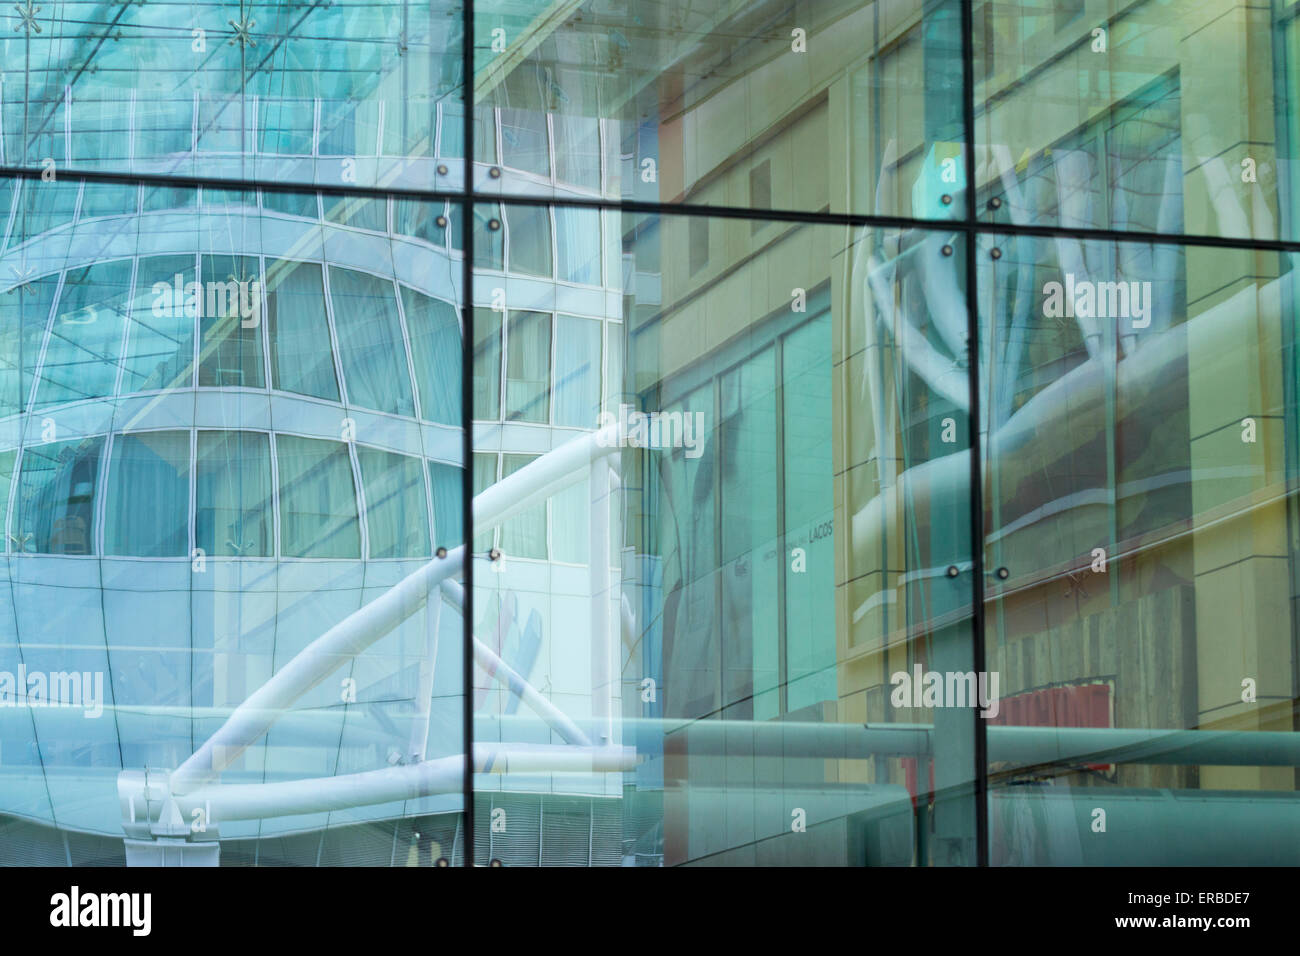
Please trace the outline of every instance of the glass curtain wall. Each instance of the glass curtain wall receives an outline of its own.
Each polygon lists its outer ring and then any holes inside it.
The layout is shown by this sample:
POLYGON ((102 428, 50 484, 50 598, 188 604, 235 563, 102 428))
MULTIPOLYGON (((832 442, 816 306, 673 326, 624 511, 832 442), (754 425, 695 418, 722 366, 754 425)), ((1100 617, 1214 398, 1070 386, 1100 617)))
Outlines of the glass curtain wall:
POLYGON ((1300 529, 1296 338, 1300 4, 1068 0, 575 0, 447 0, 362 4, 16 4, 0 37, 0 862, 286 865, 875 866, 1297 864, 1300 823, 1300 529))

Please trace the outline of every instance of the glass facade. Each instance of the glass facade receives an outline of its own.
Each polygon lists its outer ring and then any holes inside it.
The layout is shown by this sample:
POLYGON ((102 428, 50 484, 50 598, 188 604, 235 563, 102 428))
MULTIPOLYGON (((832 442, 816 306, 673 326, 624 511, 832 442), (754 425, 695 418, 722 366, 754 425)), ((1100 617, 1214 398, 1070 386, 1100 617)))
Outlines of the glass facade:
POLYGON ((377 3, 15 4, 0 43, 0 863, 117 865, 906 866, 1300 864, 1300 462, 1299 3, 1067 0, 481 0, 377 3))

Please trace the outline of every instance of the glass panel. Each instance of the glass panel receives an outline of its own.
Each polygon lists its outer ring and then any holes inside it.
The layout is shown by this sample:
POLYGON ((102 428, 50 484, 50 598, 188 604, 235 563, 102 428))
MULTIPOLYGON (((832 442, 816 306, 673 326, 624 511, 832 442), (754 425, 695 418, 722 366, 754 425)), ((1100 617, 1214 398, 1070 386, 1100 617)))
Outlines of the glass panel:
POLYGON ((265 381, 263 361, 261 320, 262 312, 262 281, 258 259, 250 256, 203 256, 201 261, 204 295, 200 320, 201 338, 198 383, 200 387, 232 387, 263 388, 265 381))
POLYGON ((601 403, 601 343, 602 325, 600 321, 576 316, 558 315, 557 322, 556 363, 554 389, 554 421, 556 425, 591 427, 598 417, 601 403))
MULTIPOLYGON (((462 264, 426 240, 382 237, 317 217, 317 194, 174 184, 81 184, 59 167, 57 181, 0 179, 0 511, 6 557, 0 567, 0 672, 84 673, 104 680, 94 713, 0 709, 0 863, 136 864, 153 852, 162 807, 144 798, 144 778, 245 789, 249 803, 178 803, 191 838, 167 845, 187 863, 238 865, 461 865, 464 861, 464 603, 454 582, 463 573, 465 520, 460 310, 466 307, 462 264), (349 632, 378 615, 383 625, 327 661, 305 650, 329 633, 349 632), (304 668, 316 683, 262 708, 268 683, 304 668), (378 791, 355 788, 375 770, 388 783, 378 791), (132 796, 137 820, 123 814, 118 783, 132 796), (228 749, 217 732, 241 734, 240 746, 228 749)), ((209 134, 196 133, 204 157, 216 163, 252 114, 219 114, 216 93, 198 108, 216 121, 209 134)), ((8 163, 14 89, 0 95, 0 164, 8 163)), ((363 209, 387 209, 388 196, 361 195, 363 209)), ((77 114, 81 81, 73 99, 73 129, 92 136, 77 114)), ((137 118, 147 117, 146 91, 136 91, 137 118)), ((499 327, 496 384, 504 373, 499 327)), ((384 143, 401 131, 375 126, 384 143)))
POLYGON ((127 258, 70 271, 66 275, 45 349, 36 400, 38 406, 112 395, 119 368, 123 333, 130 289, 132 262, 127 258))
POLYGON ((56 442, 23 449, 21 469, 10 532, 10 547, 14 552, 43 554, 86 555, 95 553, 95 531, 94 507, 102 444, 102 439, 56 442))
POLYGON ((991 235, 979 256, 983 361, 987 366, 986 513, 987 667, 1001 678, 1001 704, 988 729, 991 859, 994 865, 1220 865, 1300 862, 1295 845, 1275 841, 1277 798, 1295 791, 1294 767, 1276 763, 1296 738, 1293 720, 1295 507, 1295 257, 1254 250, 991 235), (1107 840, 1097 839, 1098 808, 1104 812, 1107 840))
MULTIPOLYGON (((501 525, 500 547, 507 557, 527 558, 545 560, 548 552, 546 507, 544 503, 524 511, 501 525)), ((506 454, 502 460, 502 479, 507 478, 534 460, 536 456, 506 454)))
POLYGON ((502 317, 499 311, 475 307, 473 314, 473 330, 475 339, 474 358, 474 400, 473 415, 476 420, 495 420, 500 418, 501 356, 502 317))
POLYGON ((338 401, 339 395, 320 265, 313 263, 296 263, 283 260, 267 260, 267 300, 273 388, 338 401))
POLYGON ((553 274, 550 215, 547 209, 542 207, 510 207, 506 212, 508 235, 509 268, 511 272, 551 278, 553 274))
POLYGON ((410 377, 396 303, 396 293, 391 281, 350 270, 333 267, 329 270, 331 298, 348 403, 366 408, 414 417, 410 377))
POLYGON ((122 394, 145 391, 163 391, 192 387, 194 362, 194 326, 199 308, 200 287, 196 283, 196 261, 192 254, 141 258, 138 263, 128 333, 126 360, 119 390, 122 394))
POLYGON ((506 409, 506 419, 545 423, 549 418, 552 316, 547 313, 512 311, 509 315, 507 335, 506 409))
POLYGON ((113 439, 105 512, 104 550, 106 554, 142 557, 189 556, 190 458, 190 434, 187 430, 116 435, 113 439))
POLYGON ((435 546, 450 550, 461 545, 464 539, 462 506, 462 470, 452 466, 430 461, 429 468, 434 518, 435 546))
POLYGON ((1275 21, 1269 10, 1226 9, 1204 0, 1177 4, 1141 3, 1117 18, 1085 14, 1080 4, 1072 17, 1034 0, 981 0, 976 15, 976 156, 983 156, 978 195, 980 214, 997 223, 1088 227, 1260 239, 1297 237, 1294 212, 1284 206, 1297 172, 1293 103, 1285 91, 1294 89, 1294 50, 1281 37, 1294 27, 1294 14, 1275 21))
POLYGON ((269 438, 266 434, 242 431, 199 431, 197 442, 195 545, 207 555, 248 557, 273 555, 271 471, 269 438))
POLYGON ((276 439, 279 481, 281 553, 287 557, 360 558, 360 537, 356 493, 353 471, 347 446, 342 443, 280 435, 276 439))
MULTIPOLYGON (((974 659, 967 358, 963 247, 951 234, 733 219, 707 221, 714 260, 700 271, 689 251, 697 218, 610 214, 607 220, 622 239, 622 261, 598 299, 558 282, 546 300, 576 306, 556 313, 555 375, 538 363, 551 353, 549 312, 508 311, 505 423, 476 433, 476 486, 490 485, 500 455, 499 485, 476 506, 475 634, 509 670, 485 668, 475 677, 475 746, 507 754, 523 746, 552 748, 555 763, 476 775, 477 813, 505 812, 509 826, 480 832, 475 854, 508 863, 966 865, 977 863, 976 726, 991 684, 974 659), (535 393, 564 431, 520 427, 513 419, 535 393), (601 334, 608 335, 610 383, 601 382, 601 334)), ((479 272, 475 299, 489 302, 497 279, 479 272)))
POLYGON ((277 3, 213 3, 182 9, 137 4, 104 20, 87 4, 31 11, 6 28, 0 51, 6 94, 0 116, 0 139, 6 165, 38 169, 47 157, 63 168, 299 183, 355 184, 360 187, 433 188, 444 176, 435 172, 454 152, 436 155, 438 104, 455 105, 463 99, 462 2, 442 0, 416 6, 383 0, 372 5, 319 5, 294 10, 277 3))
POLYGON ((558 253, 558 277, 562 280, 590 285, 601 285, 601 235, 599 210, 569 209, 556 209, 556 229, 558 253))
POLYGON ((417 292, 405 286, 399 286, 409 335, 423 419, 459 427, 462 383, 461 329, 455 307, 446 302, 417 292))
POLYGON ((430 553, 427 510, 423 469, 417 459, 358 445, 357 452, 365 498, 369 558, 427 557, 430 553))
MULTIPOLYGON (((823 210, 946 219, 963 212, 961 5, 955 0, 883 2, 872 0, 796 0, 775 13, 731 0, 619 5, 583 0, 544 12, 513 0, 483 0, 474 6, 476 38, 476 114, 482 126, 501 129, 500 168, 475 180, 480 191, 556 198, 593 197, 818 212, 823 210), (767 195, 746 196, 752 171, 767 168, 767 195)), ((477 165, 498 162, 490 141, 474 152, 477 165)))
POLYGON ((8 416, 28 408, 31 387, 38 363, 43 338, 49 322, 59 280, 58 273, 37 277, 35 266, 19 262, 5 279, 9 287, 0 298, 0 412, 8 416))

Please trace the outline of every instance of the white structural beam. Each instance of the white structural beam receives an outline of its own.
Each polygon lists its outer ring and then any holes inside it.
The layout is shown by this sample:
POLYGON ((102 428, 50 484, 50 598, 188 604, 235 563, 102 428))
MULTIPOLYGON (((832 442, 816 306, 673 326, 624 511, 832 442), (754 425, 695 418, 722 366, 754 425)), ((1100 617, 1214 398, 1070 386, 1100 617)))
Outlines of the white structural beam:
MULTIPOLYGON (((314 813, 421 798, 435 794, 460 792, 464 784, 464 759, 461 754, 415 764, 341 776, 261 784, 208 785, 174 798, 183 820, 189 820, 198 807, 215 823, 314 813)), ((618 772, 633 768, 637 760, 633 748, 596 748, 565 745, 475 744, 474 751, 476 773, 618 772)))
MULTIPOLYGON (((181 795, 214 778, 257 740, 292 703, 325 680, 331 673, 418 611, 438 585, 461 571, 467 550, 463 545, 409 575, 383 595, 348 616, 302 650, 233 712, 221 728, 173 773, 172 791, 181 795)), ((530 506, 535 500, 546 498, 579 480, 591 461, 616 452, 619 446, 619 425, 614 424, 575 439, 541 457, 476 496, 472 505, 475 528, 493 527, 530 506)))

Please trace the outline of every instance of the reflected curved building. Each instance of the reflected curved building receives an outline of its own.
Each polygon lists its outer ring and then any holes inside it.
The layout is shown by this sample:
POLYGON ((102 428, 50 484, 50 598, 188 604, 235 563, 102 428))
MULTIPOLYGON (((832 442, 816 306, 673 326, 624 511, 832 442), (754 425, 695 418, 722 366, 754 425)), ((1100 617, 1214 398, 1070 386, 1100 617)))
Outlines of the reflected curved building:
POLYGON ((1296 87, 1300 6, 1289 0, 1248 8, 1141 0, 1119 12, 1088 2, 477 1, 472 25, 459 2, 375 3, 18 6, 0 42, 0 862, 220 865, 1115 865, 1300 862, 1280 833, 1300 828, 1300 571, 1296 87))

